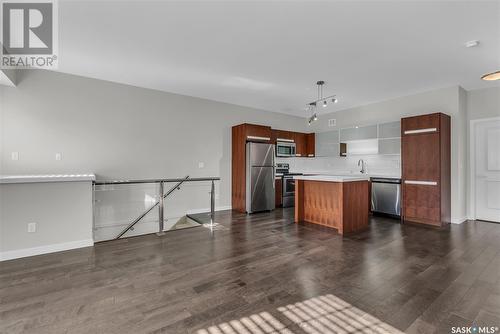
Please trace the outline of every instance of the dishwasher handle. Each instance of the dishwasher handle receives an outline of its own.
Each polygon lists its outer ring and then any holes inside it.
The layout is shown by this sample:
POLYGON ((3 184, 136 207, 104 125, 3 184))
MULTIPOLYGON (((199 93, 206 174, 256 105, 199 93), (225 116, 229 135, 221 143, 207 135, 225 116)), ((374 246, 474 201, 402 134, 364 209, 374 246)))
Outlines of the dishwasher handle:
POLYGON ((387 178, 374 177, 370 178, 370 181, 376 183, 386 183, 397 184, 401 184, 401 179, 395 178, 387 178))

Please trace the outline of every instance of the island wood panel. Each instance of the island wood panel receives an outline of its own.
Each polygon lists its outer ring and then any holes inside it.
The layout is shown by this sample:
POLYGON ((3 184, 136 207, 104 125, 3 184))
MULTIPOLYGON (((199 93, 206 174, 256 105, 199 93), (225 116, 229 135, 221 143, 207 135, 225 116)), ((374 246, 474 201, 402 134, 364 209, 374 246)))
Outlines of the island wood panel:
POLYGON ((357 181, 355 182, 346 182, 342 183, 343 193, 343 224, 340 226, 342 230, 338 233, 344 234, 362 231, 368 227, 369 213, 365 209, 368 205, 369 181, 357 181))
POLYGON ((366 209, 368 206, 368 181, 343 182, 310 181, 308 180, 296 180, 295 207, 295 222, 307 222, 321 225, 337 229, 339 234, 351 233, 363 230, 368 227, 368 212, 366 209))
POLYGON ((303 203, 303 213, 301 220, 339 229, 342 221, 342 183, 338 183, 318 181, 309 181, 297 180, 302 183, 303 183, 301 199, 303 203))

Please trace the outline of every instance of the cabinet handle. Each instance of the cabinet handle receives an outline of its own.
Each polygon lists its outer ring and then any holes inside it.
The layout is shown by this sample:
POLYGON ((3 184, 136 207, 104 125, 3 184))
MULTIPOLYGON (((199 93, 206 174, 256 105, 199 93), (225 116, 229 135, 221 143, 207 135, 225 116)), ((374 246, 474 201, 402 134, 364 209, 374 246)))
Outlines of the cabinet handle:
POLYGON ((424 129, 408 130, 404 131, 404 134, 411 134, 424 133, 433 132, 437 132, 437 128, 426 128, 424 129))
POLYGON ((423 181, 409 180, 405 180, 404 183, 406 184, 423 185, 433 185, 433 186, 437 185, 437 182, 435 181, 423 181))
POLYGON ((247 136, 247 139, 259 140, 264 141, 270 141, 270 138, 268 137, 251 136, 247 136))
POLYGON ((291 139, 277 138, 277 141, 284 142, 289 142, 294 143, 294 141, 295 140, 291 139))

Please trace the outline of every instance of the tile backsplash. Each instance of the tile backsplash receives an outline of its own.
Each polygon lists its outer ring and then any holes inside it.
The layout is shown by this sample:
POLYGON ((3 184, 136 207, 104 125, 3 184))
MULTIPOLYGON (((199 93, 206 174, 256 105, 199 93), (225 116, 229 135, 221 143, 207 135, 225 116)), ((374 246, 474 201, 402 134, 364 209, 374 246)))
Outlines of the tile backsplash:
POLYGON ((359 159, 363 159, 365 163, 365 168, 368 174, 383 175, 400 177, 401 173, 401 159, 400 155, 355 155, 357 156, 339 157, 326 157, 304 158, 277 158, 275 162, 284 163, 289 163, 291 172, 314 173, 336 174, 355 173, 359 173, 360 169, 357 164, 359 159))

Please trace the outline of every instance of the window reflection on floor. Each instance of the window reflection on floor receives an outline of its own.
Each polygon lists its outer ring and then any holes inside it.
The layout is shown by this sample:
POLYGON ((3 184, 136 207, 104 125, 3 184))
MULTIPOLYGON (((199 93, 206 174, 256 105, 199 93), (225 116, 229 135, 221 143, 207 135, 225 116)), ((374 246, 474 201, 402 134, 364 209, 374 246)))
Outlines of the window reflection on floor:
POLYGON ((275 316, 268 312, 263 312, 245 317, 238 320, 234 320, 199 330, 197 334, 293 334, 345 334, 349 333, 402 334, 402 332, 333 295, 328 294, 278 308, 275 316), (281 322, 276 317, 287 319, 281 322))

